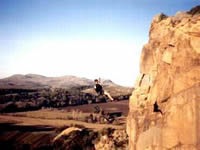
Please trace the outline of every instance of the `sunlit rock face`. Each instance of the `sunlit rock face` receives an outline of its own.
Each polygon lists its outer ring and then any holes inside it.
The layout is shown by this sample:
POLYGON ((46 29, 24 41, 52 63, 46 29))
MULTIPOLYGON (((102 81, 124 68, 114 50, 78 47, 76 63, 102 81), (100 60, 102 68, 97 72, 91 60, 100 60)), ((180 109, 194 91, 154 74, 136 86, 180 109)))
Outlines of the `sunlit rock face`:
POLYGON ((149 34, 149 41, 143 48, 140 60, 140 74, 135 82, 135 88, 130 99, 129 109, 129 113, 127 121, 127 132, 129 136, 129 150, 200 150, 200 6, 198 6, 187 12, 177 12, 176 16, 169 17, 163 14, 159 14, 153 18, 149 34), (158 107, 155 111, 155 102, 157 102, 158 107))

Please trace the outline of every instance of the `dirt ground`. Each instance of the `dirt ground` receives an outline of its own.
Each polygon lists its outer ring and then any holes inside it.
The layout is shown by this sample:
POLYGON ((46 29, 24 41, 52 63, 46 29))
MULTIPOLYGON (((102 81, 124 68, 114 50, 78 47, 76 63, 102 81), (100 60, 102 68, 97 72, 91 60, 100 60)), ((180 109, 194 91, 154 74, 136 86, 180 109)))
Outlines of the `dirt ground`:
POLYGON ((110 102, 106 103, 90 104, 86 105, 74 106, 67 107, 56 109, 43 109, 35 111, 22 112, 12 113, 0 114, 0 126, 2 122, 3 123, 13 123, 16 125, 20 125, 24 126, 28 125, 33 126, 39 126, 60 127, 62 126, 76 124, 85 126, 86 128, 90 128, 96 130, 97 130, 101 129, 105 127, 119 128, 123 128, 125 127, 127 112, 128 114, 128 101, 119 101, 117 102, 110 102), (106 113, 109 112, 122 112, 123 117, 120 118, 122 123, 119 125, 105 124, 87 123, 82 121, 74 120, 70 120, 66 118, 72 114, 75 109, 75 113, 77 112, 81 112, 81 117, 87 116, 91 113, 93 113, 95 109, 94 108, 95 106, 99 106, 100 108, 104 109, 106 113))
POLYGON ((87 105, 71 106, 63 108, 60 108, 67 111, 72 111, 70 110, 76 109, 81 111, 85 113, 92 113, 94 111, 94 107, 98 106, 102 108, 105 112, 123 112, 121 113, 125 116, 129 115, 128 114, 129 107, 128 109, 129 101, 127 100, 122 100, 124 101, 119 101, 104 103, 89 104, 87 105))
POLYGON ((78 125, 84 126, 86 128, 90 129, 94 131, 99 131, 104 128, 125 129, 126 125, 126 118, 128 111, 128 101, 119 101, 117 102, 113 102, 94 104, 67 107, 56 109, 58 108, 53 108, 43 109, 35 111, 20 112, 12 113, 0 113, 0 147, 4 147, 5 150, 27 149, 27 150, 36 148, 41 149, 51 149, 50 143, 52 143, 52 139, 58 134, 56 131, 61 128, 69 126, 78 125), (79 113, 79 116, 82 117, 88 116, 89 114, 94 112, 96 106, 98 106, 105 110, 106 113, 111 112, 122 112, 123 116, 119 118, 122 123, 117 125, 111 124, 105 124, 89 123, 82 121, 69 119, 69 116, 73 116, 75 114, 79 113))

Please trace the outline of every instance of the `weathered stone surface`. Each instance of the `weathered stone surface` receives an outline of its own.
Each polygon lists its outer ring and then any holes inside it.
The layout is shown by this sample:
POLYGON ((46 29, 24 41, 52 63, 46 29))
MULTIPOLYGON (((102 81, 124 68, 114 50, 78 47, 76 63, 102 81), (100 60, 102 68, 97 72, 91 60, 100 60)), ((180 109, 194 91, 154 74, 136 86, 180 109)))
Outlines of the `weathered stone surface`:
POLYGON ((152 51, 148 48, 149 46, 150 45, 145 45, 147 46, 144 46, 141 56, 140 61, 141 59, 140 64, 140 68, 142 73, 146 74, 150 72, 151 70, 151 66, 154 64, 153 55, 152 51), (143 61, 144 60, 146 61, 143 61))
POLYGON ((53 139, 53 141, 55 141, 59 139, 60 137, 65 136, 74 131, 81 131, 81 129, 75 127, 71 127, 69 128, 68 128, 64 130, 53 139))
POLYGON ((175 16, 169 17, 162 14, 158 15, 153 19, 150 30, 149 41, 143 48, 140 60, 140 75, 136 81, 135 88, 130 98, 129 109, 129 114, 127 120, 127 132, 129 135, 129 150, 200 150, 200 69, 200 5, 187 12, 178 12, 175 16), (154 102, 157 102, 161 112, 153 112, 154 102))
POLYGON ((171 64, 172 60, 172 52, 167 50, 167 52, 166 50, 163 54, 162 61, 167 62, 165 63, 171 64))

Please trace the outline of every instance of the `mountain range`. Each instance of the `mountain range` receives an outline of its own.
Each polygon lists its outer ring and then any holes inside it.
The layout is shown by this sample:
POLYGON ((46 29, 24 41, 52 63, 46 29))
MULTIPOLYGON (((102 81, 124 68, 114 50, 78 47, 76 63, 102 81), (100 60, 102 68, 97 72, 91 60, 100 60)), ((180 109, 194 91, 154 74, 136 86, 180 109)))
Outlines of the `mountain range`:
MULTIPOLYGON (((94 85, 94 84, 93 80, 90 80, 90 79, 73 76, 67 75, 68 76, 54 77, 48 77, 40 75, 34 74, 27 74, 25 75, 18 74, 2 79, 0 79, 0 88, 3 89, 12 89, 10 88, 19 89, 32 89, 51 88, 65 88, 65 89, 81 87, 93 87, 94 85)), ((110 80, 108 80, 102 79, 101 81, 103 85, 109 86, 113 86, 117 85, 110 80)))

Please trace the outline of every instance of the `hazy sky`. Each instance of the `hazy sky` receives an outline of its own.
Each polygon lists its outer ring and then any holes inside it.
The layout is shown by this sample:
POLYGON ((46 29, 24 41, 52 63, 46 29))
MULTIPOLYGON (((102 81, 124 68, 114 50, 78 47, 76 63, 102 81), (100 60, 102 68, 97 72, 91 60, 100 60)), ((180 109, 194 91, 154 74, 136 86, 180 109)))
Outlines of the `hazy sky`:
POLYGON ((92 79, 100 77, 103 78, 108 78, 119 84, 124 85, 133 86, 135 80, 139 72, 139 59, 142 47, 148 40, 148 34, 151 21, 156 14, 162 12, 168 15, 173 15, 180 10, 185 11, 199 4, 200 0, 0 0, 0 78, 6 77, 13 74, 23 74, 32 73, 51 76, 73 75, 92 79))

